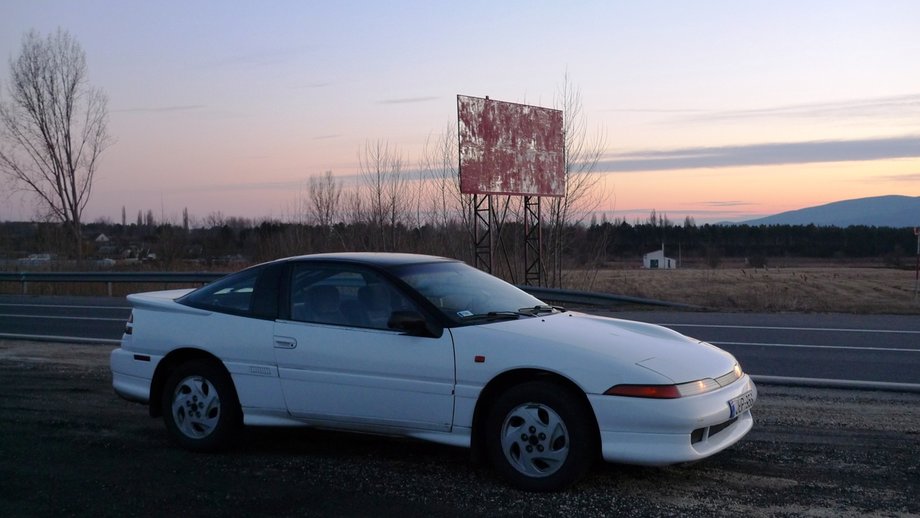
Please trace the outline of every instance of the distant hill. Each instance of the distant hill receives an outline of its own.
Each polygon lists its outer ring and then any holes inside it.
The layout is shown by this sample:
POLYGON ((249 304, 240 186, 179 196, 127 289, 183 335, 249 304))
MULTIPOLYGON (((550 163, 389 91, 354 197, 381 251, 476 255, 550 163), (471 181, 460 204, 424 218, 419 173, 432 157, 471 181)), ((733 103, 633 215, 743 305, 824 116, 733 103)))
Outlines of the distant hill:
POLYGON ((920 197, 913 197, 897 195, 889 195, 840 201, 819 206, 790 211, 762 218, 741 222, 750 225, 809 225, 846 227, 853 225, 860 225, 884 227, 913 227, 920 226, 920 197))

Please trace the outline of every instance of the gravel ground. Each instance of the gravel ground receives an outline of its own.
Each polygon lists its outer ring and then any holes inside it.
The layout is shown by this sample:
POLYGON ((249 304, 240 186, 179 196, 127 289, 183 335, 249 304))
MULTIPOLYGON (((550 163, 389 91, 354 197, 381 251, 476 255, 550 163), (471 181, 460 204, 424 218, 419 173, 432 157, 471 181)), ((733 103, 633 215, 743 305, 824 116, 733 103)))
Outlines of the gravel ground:
POLYGON ((755 429, 737 446, 700 463, 662 468, 644 468, 600 463, 582 483, 562 493, 534 495, 507 488, 487 466, 472 464, 466 451, 416 441, 301 429, 246 430, 241 446, 230 452, 212 455, 187 453, 169 444, 162 421, 148 418, 145 407, 120 400, 111 390, 107 362, 109 347, 0 341, 0 516, 230 515, 385 516, 712 516, 734 514, 757 516, 920 516, 920 394, 761 386, 755 413, 755 429))

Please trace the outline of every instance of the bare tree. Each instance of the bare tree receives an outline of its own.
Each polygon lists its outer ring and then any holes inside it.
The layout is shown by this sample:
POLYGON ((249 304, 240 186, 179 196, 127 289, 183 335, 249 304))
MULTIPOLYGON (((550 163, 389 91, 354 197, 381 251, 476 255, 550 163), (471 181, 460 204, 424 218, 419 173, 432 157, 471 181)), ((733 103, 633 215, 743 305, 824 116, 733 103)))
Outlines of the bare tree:
POLYGON ((564 197, 554 198, 550 203, 549 212, 550 220, 547 247, 549 252, 547 277, 550 286, 562 287, 563 256, 568 248, 570 238, 568 227, 579 224, 603 202, 607 195, 601 188, 601 177, 594 172, 605 145, 606 138, 602 131, 592 140, 588 139, 587 125, 584 115, 580 90, 572 84, 567 72, 555 98, 556 108, 563 111, 564 121, 563 126, 565 153, 566 192, 564 197))
POLYGON ((464 198, 459 189, 458 158, 458 151, 456 123, 448 124, 444 132, 433 137, 429 136, 424 146, 419 164, 419 169, 426 173, 427 192, 425 196, 429 201, 428 209, 431 223, 441 228, 446 228, 451 224, 467 218, 467 213, 464 209, 464 198))
POLYGON ((406 221, 408 210, 412 207, 411 192, 407 187, 404 161, 398 150, 391 150, 386 142, 377 141, 374 143, 366 142, 363 152, 359 154, 359 166, 367 201, 366 205, 371 229, 371 247, 383 250, 398 250, 397 235, 397 226, 406 221), (389 237, 384 239, 384 232, 389 232, 389 237))
POLYGON ((0 105, 0 170, 11 177, 15 185, 33 194, 39 200, 42 210, 68 228, 73 238, 77 257, 82 259, 81 217, 91 193, 94 176, 102 153, 112 142, 107 132, 107 98, 103 91, 88 84, 86 58, 81 47, 69 33, 60 29, 43 39, 35 30, 24 35, 19 58, 10 60, 9 99, 0 105))
POLYGON ((321 176, 314 175, 310 177, 308 183, 308 193, 310 201, 309 209, 312 221, 319 226, 328 231, 337 220, 342 190, 342 186, 334 177, 331 171, 327 171, 321 176))
POLYGON ((443 235, 449 232, 457 236, 453 239, 440 239, 432 252, 473 261, 472 252, 472 196, 460 193, 458 162, 458 139, 456 122, 447 124, 444 133, 431 136, 426 140, 419 163, 419 169, 426 173, 424 197, 428 202, 429 221, 443 235))

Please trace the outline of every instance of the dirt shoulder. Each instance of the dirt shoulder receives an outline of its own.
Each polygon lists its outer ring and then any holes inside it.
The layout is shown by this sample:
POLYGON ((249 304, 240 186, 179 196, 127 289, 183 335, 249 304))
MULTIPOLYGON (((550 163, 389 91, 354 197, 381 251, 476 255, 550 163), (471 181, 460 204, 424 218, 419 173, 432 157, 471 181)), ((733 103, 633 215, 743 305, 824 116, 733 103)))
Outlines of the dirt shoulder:
POLYGON ((533 496, 507 488, 488 467, 472 464, 466 451, 416 441, 298 429, 247 430, 239 448, 217 455, 189 454, 169 444, 161 421, 148 418, 144 407, 119 400, 111 390, 107 361, 111 347, 0 341, 0 512, 0 516, 120 515, 263 515, 358 516, 401 514, 407 516, 558 516, 709 516, 737 514, 759 516, 920 516, 916 491, 920 474, 920 395, 895 393, 762 386, 755 412, 755 429, 738 445, 708 460, 691 465, 651 468, 599 464, 584 482, 563 493, 533 496))
POLYGON ((20 340, 6 340, 0 339, 0 362, 16 362, 28 364, 38 364, 65 370, 71 369, 88 371, 103 367, 107 367, 109 355, 115 347, 110 345, 96 345, 36 342, 20 340))

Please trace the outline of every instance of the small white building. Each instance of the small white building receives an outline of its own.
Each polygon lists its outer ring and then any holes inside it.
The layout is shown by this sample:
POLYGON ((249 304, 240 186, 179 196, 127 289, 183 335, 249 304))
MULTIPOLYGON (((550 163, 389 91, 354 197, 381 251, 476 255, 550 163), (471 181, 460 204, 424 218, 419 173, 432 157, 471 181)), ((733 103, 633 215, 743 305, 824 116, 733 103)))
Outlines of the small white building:
POLYGON ((676 269, 678 265, 677 261, 671 258, 665 256, 663 248, 662 250, 658 250, 648 253, 643 256, 643 267, 647 269, 676 269))

